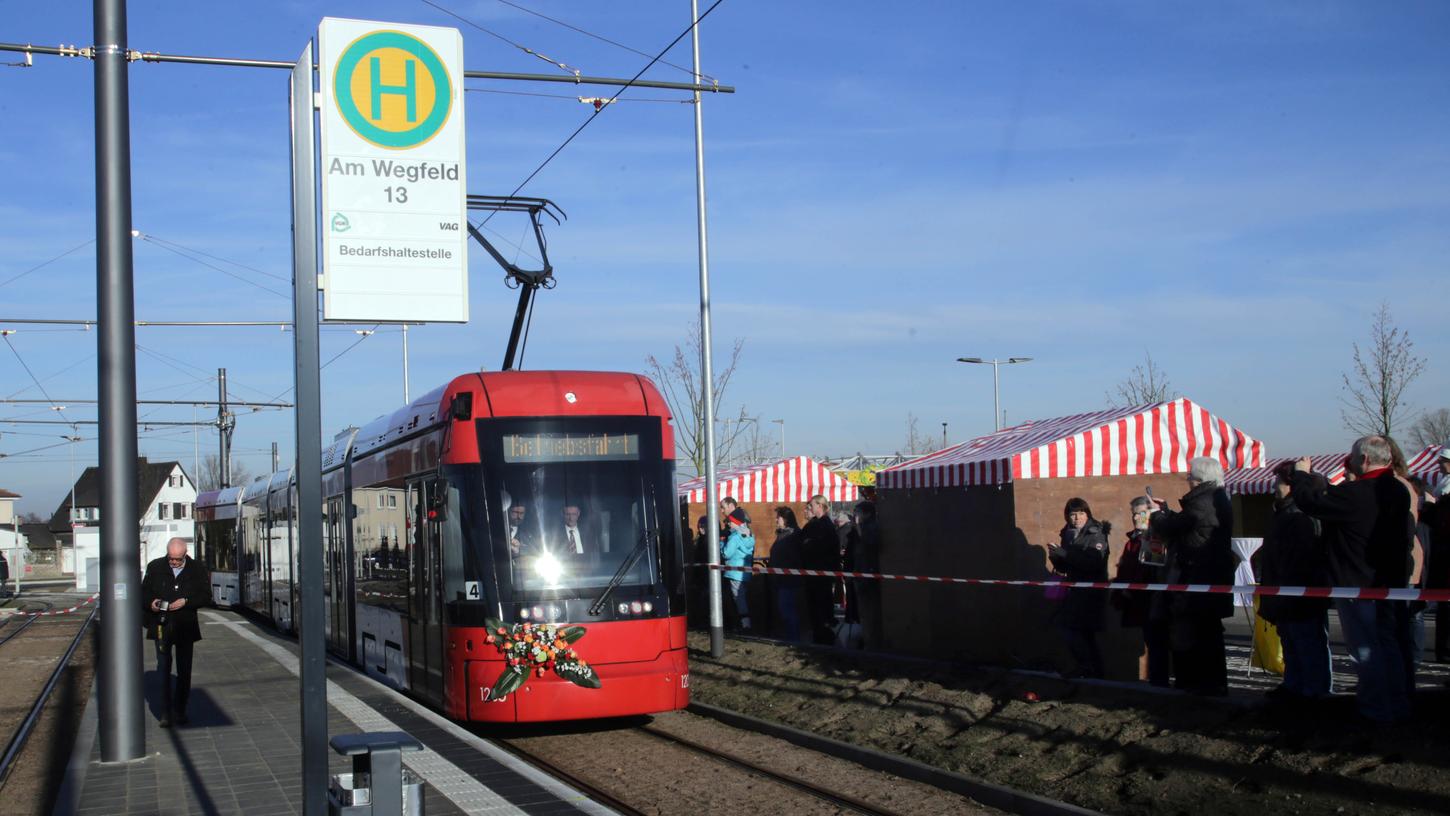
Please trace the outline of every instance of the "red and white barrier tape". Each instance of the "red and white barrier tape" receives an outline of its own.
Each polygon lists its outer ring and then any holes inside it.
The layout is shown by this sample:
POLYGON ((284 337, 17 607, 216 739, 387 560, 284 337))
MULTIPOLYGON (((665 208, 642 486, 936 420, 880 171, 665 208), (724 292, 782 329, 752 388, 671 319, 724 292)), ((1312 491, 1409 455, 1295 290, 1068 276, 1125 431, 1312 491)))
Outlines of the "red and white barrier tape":
POLYGON ((31 612, 15 611, 9 612, 9 617, 36 617, 55 616, 73 613, 87 606, 93 602, 98 598, 98 594, 94 594, 75 605, 67 609, 57 610, 52 610, 41 612, 31 612))
POLYGON ((828 577, 975 585, 1028 587, 1052 587, 1074 589, 1122 590, 1292 597, 1363 599, 1409 601, 1450 601, 1450 589, 1323 587, 1102 582, 1081 582, 1038 580, 1022 580, 921 576, 763 567, 755 566, 749 567, 690 563, 687 567, 704 567, 724 571, 749 571, 757 573, 806 577, 828 577))

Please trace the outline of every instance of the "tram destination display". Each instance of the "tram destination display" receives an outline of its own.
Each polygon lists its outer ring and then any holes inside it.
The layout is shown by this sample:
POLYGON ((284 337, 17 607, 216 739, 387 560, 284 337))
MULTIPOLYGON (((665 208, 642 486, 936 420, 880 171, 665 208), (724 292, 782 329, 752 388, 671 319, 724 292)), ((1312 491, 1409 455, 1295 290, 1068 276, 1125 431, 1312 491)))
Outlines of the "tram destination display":
POLYGON ((323 319, 346 321, 462 322, 468 321, 467 272, 466 175, 463 97, 462 39, 458 29, 326 18, 319 27, 321 124, 320 148, 323 319))
POLYGON ((621 461, 638 460, 640 451, 639 436, 635 434, 530 433, 502 435, 504 463, 543 463, 621 461))

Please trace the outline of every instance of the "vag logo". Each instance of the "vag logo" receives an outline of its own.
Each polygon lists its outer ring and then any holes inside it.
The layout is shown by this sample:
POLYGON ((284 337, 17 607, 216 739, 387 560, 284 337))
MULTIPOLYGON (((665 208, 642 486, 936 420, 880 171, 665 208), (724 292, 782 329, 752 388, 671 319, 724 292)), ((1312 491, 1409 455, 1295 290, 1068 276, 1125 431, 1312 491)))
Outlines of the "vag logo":
POLYGON ((375 145, 391 149, 408 149, 424 144, 441 130, 450 115, 453 97, 451 80, 442 61, 434 50, 420 39, 399 31, 375 31, 358 38, 342 52, 334 71, 333 90, 340 116, 358 136, 375 145))

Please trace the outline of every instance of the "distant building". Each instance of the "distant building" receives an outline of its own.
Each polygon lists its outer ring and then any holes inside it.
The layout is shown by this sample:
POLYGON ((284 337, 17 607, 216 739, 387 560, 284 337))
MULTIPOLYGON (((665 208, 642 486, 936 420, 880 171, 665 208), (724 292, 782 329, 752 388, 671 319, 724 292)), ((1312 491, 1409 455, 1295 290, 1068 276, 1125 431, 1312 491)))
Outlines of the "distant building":
POLYGON ((18 528, 14 505, 20 495, 4 489, 0 489, 0 557, 4 557, 8 562, 10 575, 22 574, 23 564, 28 562, 24 536, 18 528))
MULTIPOLYGON (((195 485, 178 461, 152 462, 143 457, 137 460, 137 510, 140 521, 137 546, 138 569, 149 561, 164 554, 166 542, 173 537, 194 539, 194 508, 197 492, 195 485)), ((69 492, 49 522, 49 529, 62 553, 62 568, 67 572, 75 571, 77 588, 95 587, 98 583, 100 548, 99 532, 101 475, 99 467, 89 467, 81 475, 73 488, 74 506, 69 492)))

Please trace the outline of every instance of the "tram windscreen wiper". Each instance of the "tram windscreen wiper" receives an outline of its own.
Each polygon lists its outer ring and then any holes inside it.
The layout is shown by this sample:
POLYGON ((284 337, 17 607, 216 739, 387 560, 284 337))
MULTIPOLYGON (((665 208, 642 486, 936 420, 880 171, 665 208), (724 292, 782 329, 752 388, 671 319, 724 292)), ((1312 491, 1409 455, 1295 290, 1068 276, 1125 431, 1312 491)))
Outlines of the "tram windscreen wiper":
POLYGON ((600 614, 604 608, 611 593, 622 583, 639 559, 646 551, 653 532, 646 528, 643 532, 638 543, 621 565, 598 598, 589 607, 588 612, 592 617, 600 614))

